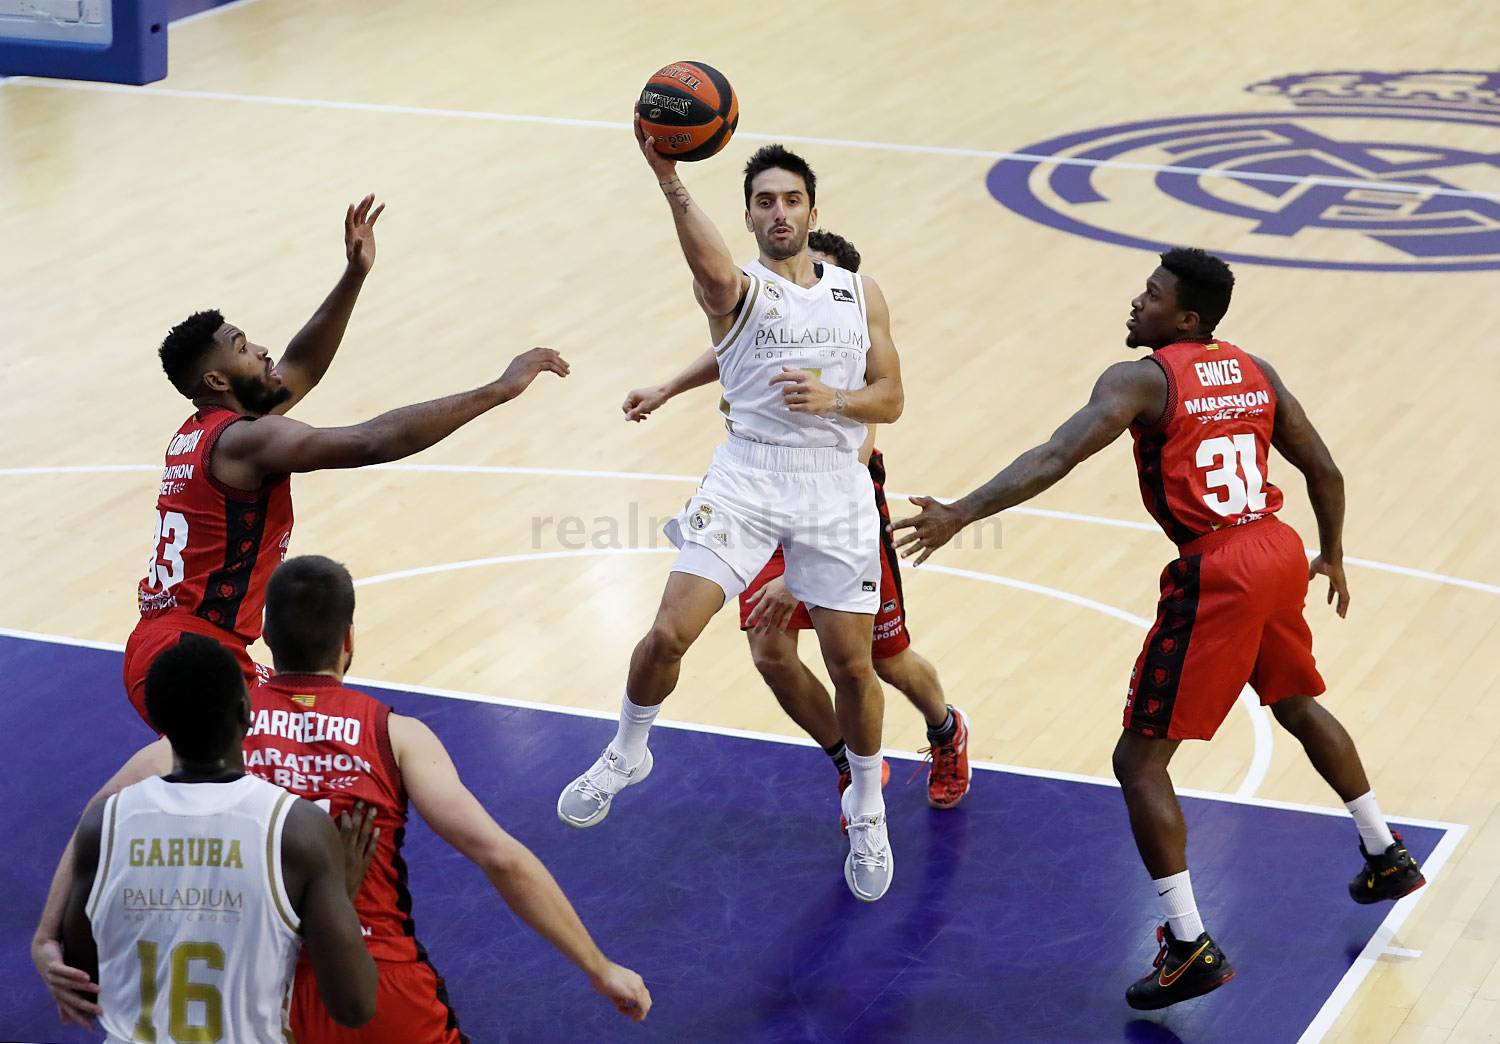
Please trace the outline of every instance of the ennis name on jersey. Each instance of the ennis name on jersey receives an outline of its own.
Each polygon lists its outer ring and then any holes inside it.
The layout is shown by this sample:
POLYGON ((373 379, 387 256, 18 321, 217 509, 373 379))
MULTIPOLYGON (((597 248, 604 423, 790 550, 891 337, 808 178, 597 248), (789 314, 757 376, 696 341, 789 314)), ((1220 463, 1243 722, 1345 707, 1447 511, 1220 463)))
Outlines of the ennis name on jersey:
POLYGON ((1153 352, 1149 358, 1162 368, 1168 383, 1168 404, 1156 425, 1131 425, 1142 498, 1147 509, 1174 542, 1181 545, 1210 532, 1275 514, 1284 502, 1281 491, 1266 480, 1276 409, 1275 392, 1254 359, 1227 341, 1173 343, 1153 352))

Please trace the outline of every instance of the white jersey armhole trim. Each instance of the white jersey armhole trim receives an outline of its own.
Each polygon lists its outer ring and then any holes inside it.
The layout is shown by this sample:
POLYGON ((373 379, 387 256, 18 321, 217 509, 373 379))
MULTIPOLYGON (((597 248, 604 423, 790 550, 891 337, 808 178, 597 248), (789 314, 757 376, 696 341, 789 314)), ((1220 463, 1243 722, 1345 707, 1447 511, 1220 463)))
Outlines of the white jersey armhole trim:
POLYGON ((715 356, 721 355, 723 351, 730 347, 744 331, 750 319, 754 315, 757 297, 760 289, 761 279, 753 273, 745 273, 750 281, 740 312, 729 332, 719 343, 714 345, 715 356))
POLYGON ((85 905, 85 912, 91 923, 95 920, 96 912, 105 892, 112 861, 119 793, 107 797, 103 820, 103 835, 101 839, 100 850, 102 858, 97 863, 93 883, 85 905))
POLYGON ((862 277, 857 273, 850 273, 859 309, 868 333, 869 325, 868 312, 862 277))
POLYGON ((285 792, 276 799, 267 829, 266 856, 267 882, 273 905, 283 926, 293 935, 297 935, 300 927, 300 921, 286 891, 282 866, 282 842, 284 828, 293 802, 297 800, 290 792, 285 792))

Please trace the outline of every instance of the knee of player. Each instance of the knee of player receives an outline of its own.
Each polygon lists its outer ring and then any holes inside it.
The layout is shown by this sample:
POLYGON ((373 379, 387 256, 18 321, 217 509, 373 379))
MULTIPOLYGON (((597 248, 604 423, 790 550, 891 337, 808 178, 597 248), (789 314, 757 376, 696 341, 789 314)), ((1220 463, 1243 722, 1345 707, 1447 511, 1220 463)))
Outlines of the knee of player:
POLYGON ((644 639, 648 655, 654 660, 669 660, 682 658, 691 643, 691 639, 680 629, 668 621, 658 619, 644 639))
POLYGON ((838 688, 855 687, 862 687, 868 684, 877 684, 879 676, 867 652, 864 656, 857 654, 827 659, 826 663, 831 679, 838 688))
POLYGON ((752 633, 749 642, 752 662, 760 674, 767 679, 779 678, 791 673, 802 666, 795 646, 789 646, 784 642, 772 640, 761 640, 766 637, 752 633))
POLYGON ((1311 697, 1292 697, 1279 700, 1271 704, 1272 713, 1282 727, 1295 734, 1307 724, 1316 705, 1311 697))
POLYGON ((912 687, 913 654, 908 648, 892 656, 873 659, 873 669, 881 681, 904 692, 912 687))
POLYGON ((1146 766, 1146 762, 1137 746, 1130 741, 1130 733, 1125 733, 1117 744, 1112 755, 1112 768, 1115 777, 1122 787, 1128 788, 1140 780, 1146 766))

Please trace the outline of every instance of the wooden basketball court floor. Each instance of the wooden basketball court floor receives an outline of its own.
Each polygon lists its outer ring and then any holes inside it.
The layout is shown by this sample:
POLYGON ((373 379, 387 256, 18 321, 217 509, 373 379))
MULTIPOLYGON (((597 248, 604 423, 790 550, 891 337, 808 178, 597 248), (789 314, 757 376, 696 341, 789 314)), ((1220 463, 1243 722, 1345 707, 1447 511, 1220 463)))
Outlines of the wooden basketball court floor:
MULTIPOLYGON (((705 342, 668 215, 626 128, 638 86, 654 68, 674 58, 702 59, 735 83, 744 117, 726 153, 683 171, 739 256, 754 256, 741 225, 740 166, 753 147, 780 139, 804 153, 819 173, 819 223, 854 240, 890 303, 907 386, 906 415, 882 434, 892 490, 958 496, 1045 436, 1121 357, 1127 304, 1155 263, 1123 238, 1200 245, 1239 257, 1237 295, 1220 333, 1271 360, 1301 398, 1346 474, 1353 597, 1348 620, 1309 598, 1326 699, 1358 741, 1385 810, 1465 826, 1440 876, 1391 915, 1331 1021, 1328 1040, 1500 1040, 1500 546, 1493 400, 1500 374, 1487 307, 1497 250, 1398 248, 1375 219, 1277 232, 1233 214, 1269 170, 1282 213, 1330 171, 1268 162, 1247 178, 1197 178, 1225 204, 1197 203, 1171 179, 1172 152, 1078 166, 1103 196, 1102 218, 1048 178, 1035 146, 1064 135, 1202 114, 1296 114, 1294 92, 1246 91, 1283 76, 1485 70, 1500 44, 1500 23, 1482 4, 1423 12, 1397 4, 769 4, 688 11, 675 4, 234 3, 172 28, 172 76, 143 89, 32 80, 0 82, 0 628, 97 642, 122 643, 134 621, 134 587, 149 548, 154 471, 185 406, 159 372, 153 350, 166 328, 192 310, 217 306, 261 343, 279 346, 298 328, 341 271, 340 220, 346 202, 376 191, 390 206, 378 228, 379 255, 337 363, 297 415, 314 424, 347 424, 410 401, 441 395, 494 377, 533 344, 556 346, 575 367, 399 467, 297 478, 293 552, 330 553, 361 579, 357 674, 397 686, 444 689, 609 712, 617 707, 629 651, 649 621, 670 560, 654 523, 674 513, 722 436, 709 389, 671 403, 644 425, 626 425, 618 405, 630 388, 661 381, 705 342), (1041 201, 1038 211, 1003 203, 1023 184, 1041 201), (1113 231, 1099 236, 1057 228, 1069 220, 1113 231)), ((1145 519, 1123 441, 1028 508, 904 575, 914 642, 973 717, 975 758, 1059 774, 1106 776, 1130 665, 1172 547, 1145 519)), ((1412 221, 1434 235, 1466 221, 1483 237, 1500 192, 1499 94, 1461 75, 1417 91, 1429 115, 1358 112, 1378 130, 1340 205, 1412 221), (1405 201, 1462 203, 1426 227, 1405 201), (1473 154, 1433 174, 1432 150, 1473 154)), ((1173 775, 1181 787, 1262 802, 1338 805, 1293 744, 1261 711, 1236 710, 1212 744, 1187 744, 1173 775)), ((692 651, 664 715, 693 725, 795 736, 751 665, 729 612, 692 651)), ((1270 472, 1306 542, 1315 534, 1304 490, 1283 460, 1270 472)), ((887 745, 905 751, 922 746, 921 720, 888 693, 887 745)), ((1352 103, 1401 96, 1368 77, 1321 87, 1352 103)), ((1297 867, 1267 866, 1265 888, 1296 888, 1297 867)), ((113 766, 69 770, 101 781, 113 766)))

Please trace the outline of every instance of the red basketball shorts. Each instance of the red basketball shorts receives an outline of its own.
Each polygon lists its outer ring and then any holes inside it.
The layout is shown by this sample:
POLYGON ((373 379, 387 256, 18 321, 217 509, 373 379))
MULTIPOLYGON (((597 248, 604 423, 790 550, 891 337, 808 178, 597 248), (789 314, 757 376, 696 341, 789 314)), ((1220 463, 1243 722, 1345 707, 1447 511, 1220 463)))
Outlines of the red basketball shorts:
POLYGON ((131 703, 144 722, 151 725, 145 706, 145 680, 151 664, 159 654, 178 642, 183 633, 202 634, 217 641, 232 653, 245 676, 247 688, 269 679, 271 671, 251 659, 246 648, 235 636, 211 624, 181 615, 151 619, 141 619, 126 642, 123 665, 123 681, 131 703))
POLYGON ((1134 668, 1124 712, 1124 727, 1141 734, 1176 739, 1210 739, 1228 714, 1245 684, 1250 683, 1264 706, 1292 696, 1317 696, 1326 690, 1312 654, 1312 636, 1302 613, 1308 588, 1307 562, 1298 533, 1272 516, 1243 526, 1217 531, 1183 545, 1180 556, 1163 570, 1157 616, 1134 668))
MULTIPOLYGON (((880 604, 874 620, 872 647, 872 659, 885 659, 896 655, 910 646, 910 638, 907 629, 897 555, 887 528, 890 518, 882 487, 877 483, 874 488, 881 519, 881 546, 880 604)), ((750 597, 772 580, 785 573, 785 556, 779 546, 766 564, 739 597, 741 630, 749 630, 748 620, 753 607, 749 602, 750 597)), ((812 621, 805 605, 798 605, 786 627, 792 630, 812 629, 812 621)))
POLYGON ((291 1010, 292 1039, 298 1044, 467 1044, 468 1039, 459 1031, 455 1014, 448 1005, 446 987, 431 965, 424 961, 403 962, 377 961, 378 979, 375 1018, 357 1030, 336 1024, 323 1007, 312 970, 306 962, 299 963, 294 983, 291 1010))

